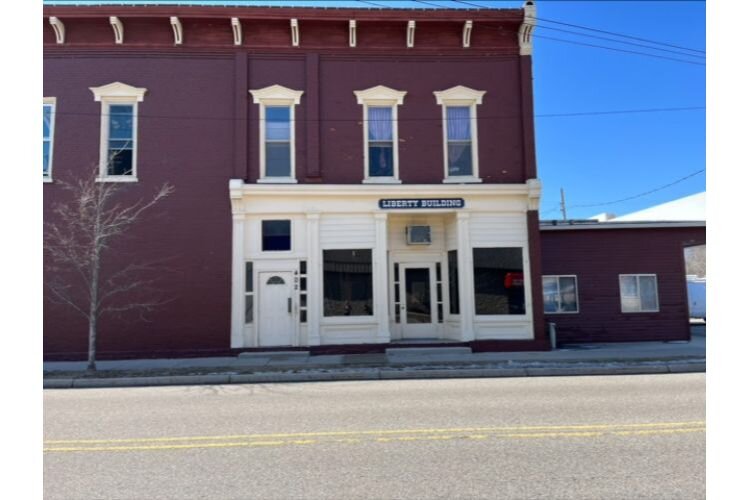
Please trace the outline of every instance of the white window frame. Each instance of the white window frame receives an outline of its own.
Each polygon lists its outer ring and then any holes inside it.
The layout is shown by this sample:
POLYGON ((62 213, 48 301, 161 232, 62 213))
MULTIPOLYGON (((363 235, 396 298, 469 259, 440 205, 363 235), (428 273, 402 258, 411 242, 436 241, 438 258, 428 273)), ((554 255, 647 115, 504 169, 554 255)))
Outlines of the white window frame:
POLYGON ((296 133, 295 106, 299 105, 304 91, 298 91, 278 85, 273 85, 262 89, 249 90, 255 104, 259 104, 259 146, 260 176, 257 183, 297 183, 296 174, 296 133), (286 177, 266 177, 265 141, 266 137, 266 110, 267 106, 284 106, 290 108, 290 175, 286 177))
POLYGON ((382 85, 378 85, 369 89, 354 91, 357 101, 363 108, 363 160, 364 170, 363 183, 401 183, 399 171, 399 156, 398 151, 399 147, 398 128, 398 106, 402 105, 407 92, 393 89, 382 85), (393 154, 393 176, 377 176, 369 177, 369 107, 391 107, 393 154))
POLYGON ((43 97, 43 107, 50 107, 51 109, 49 131, 49 137, 45 139, 43 136, 43 141, 48 140, 49 142, 49 160, 46 176, 43 172, 43 182, 48 183, 53 182, 52 177, 52 172, 54 153, 54 138, 55 132, 56 110, 56 97, 43 97))
POLYGON ((482 181, 479 175, 478 146, 479 142, 477 112, 477 105, 481 105, 486 91, 480 91, 459 85, 443 91, 434 91, 437 102, 442 108, 443 135, 444 177, 443 183, 477 183, 482 181), (449 176, 447 121, 447 107, 469 107, 472 139, 472 175, 466 176, 449 176))
POLYGON ((557 283, 557 310, 552 312, 544 310, 544 303, 542 308, 545 314, 580 314, 580 303, 578 289, 577 275, 542 275, 543 280, 542 289, 544 296, 544 279, 555 278, 557 283), (560 278, 573 278, 575 282, 576 310, 574 311, 563 311, 560 307, 561 303, 560 298, 560 278))
POLYGON ((295 219, 283 216, 276 217, 268 216, 260 219, 259 230, 260 228, 260 251, 264 256, 273 255, 280 255, 289 254, 294 251, 294 241, 295 219), (263 247, 264 234, 263 229, 263 222, 271 222, 274 221, 289 221, 289 228, 290 246, 288 250, 264 250, 263 247))
POLYGON ((634 313, 656 313, 660 312, 660 305, 658 287, 658 279, 657 274, 619 274, 618 284, 621 306, 621 312, 625 314, 634 313), (637 293, 639 301, 639 309, 636 311, 625 311, 623 305, 622 287, 621 283, 623 277, 636 277, 637 293), (654 277, 654 286, 656 298, 656 309, 649 309, 647 310, 643 309, 640 281, 641 277, 654 277))
POLYGON ((138 103, 142 102, 147 89, 135 87, 119 82, 115 82, 99 87, 90 87, 96 101, 101 103, 99 176, 96 181, 103 182, 137 182, 138 137, 138 103), (133 132, 132 175, 108 175, 109 151, 109 127, 110 109, 111 105, 133 105, 133 132))

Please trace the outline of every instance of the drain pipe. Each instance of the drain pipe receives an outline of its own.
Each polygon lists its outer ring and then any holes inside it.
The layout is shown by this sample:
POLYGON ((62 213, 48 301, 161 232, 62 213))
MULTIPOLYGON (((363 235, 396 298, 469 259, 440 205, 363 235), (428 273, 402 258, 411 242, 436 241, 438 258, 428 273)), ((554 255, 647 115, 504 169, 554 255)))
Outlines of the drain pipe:
POLYGON ((549 335, 551 347, 552 350, 556 350, 557 346, 555 345, 557 344, 556 337, 556 323, 551 322, 551 323, 547 324, 549 325, 549 335))

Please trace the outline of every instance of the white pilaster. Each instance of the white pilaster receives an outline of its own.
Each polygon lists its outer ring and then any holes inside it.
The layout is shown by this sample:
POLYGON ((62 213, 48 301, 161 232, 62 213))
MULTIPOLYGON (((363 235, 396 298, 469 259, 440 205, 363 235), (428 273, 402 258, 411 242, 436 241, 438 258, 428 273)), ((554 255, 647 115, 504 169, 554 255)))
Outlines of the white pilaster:
POLYGON ((244 278, 245 274, 244 244, 245 222, 245 214, 242 199, 242 187, 244 183, 242 180, 234 179, 229 182, 230 198, 232 205, 232 261, 231 284, 231 348, 239 348, 246 347, 244 338, 245 286, 244 278))
POLYGON ((459 278, 459 286, 461 341, 470 341, 475 339, 474 328, 475 305, 474 294, 473 257, 470 236, 470 217, 468 213, 457 213, 458 264, 459 278))
POLYGON ((307 282, 307 321, 308 345, 321 345, 320 331, 320 327, 322 308, 322 295, 323 291, 322 282, 322 252, 320 246, 320 214, 316 213, 307 213, 307 282))
POLYGON ((389 329, 388 306, 388 263, 387 259, 388 237, 387 227, 388 215, 385 213, 375 213, 375 246, 373 254, 373 286, 374 288, 373 305, 375 317, 378 325, 377 332, 377 342, 390 342, 391 338, 389 329))

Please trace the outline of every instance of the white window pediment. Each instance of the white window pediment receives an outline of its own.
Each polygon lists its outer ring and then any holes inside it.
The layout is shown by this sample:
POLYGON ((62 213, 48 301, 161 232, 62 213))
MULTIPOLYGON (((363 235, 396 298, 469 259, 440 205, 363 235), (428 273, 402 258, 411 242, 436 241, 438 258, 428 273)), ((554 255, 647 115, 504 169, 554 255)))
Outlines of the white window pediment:
POLYGON ((255 90, 248 90, 253 97, 253 102, 256 104, 260 104, 299 105, 304 91, 298 91, 276 84, 271 86, 255 90))
POLYGON ((135 87, 121 82, 115 82, 98 87, 90 87, 90 89, 94 95, 95 101, 110 100, 128 100, 142 102, 147 89, 135 87))
POLYGON ((395 105, 402 105, 404 98, 407 93, 406 91, 400 91, 381 85, 379 85, 371 88, 359 91, 354 91, 358 104, 372 104, 395 105))
POLYGON ((434 94, 437 100, 437 105, 452 104, 463 104, 467 105, 472 104, 482 104, 482 100, 486 91, 480 91, 459 85, 443 91, 435 91, 434 94))

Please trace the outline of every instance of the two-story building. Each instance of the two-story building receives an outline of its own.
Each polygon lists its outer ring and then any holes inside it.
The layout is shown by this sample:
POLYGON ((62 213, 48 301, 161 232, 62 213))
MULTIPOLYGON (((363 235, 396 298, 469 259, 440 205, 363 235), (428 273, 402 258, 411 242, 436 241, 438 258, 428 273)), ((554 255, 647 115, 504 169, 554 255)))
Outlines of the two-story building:
MULTIPOLYGON (((530 38, 536 6, 529 0, 519 9, 441 10, 187 6, 44 6, 45 211, 50 218, 52 204, 65 198, 57 180, 81 176, 97 165, 100 182, 129 183, 126 195, 136 201, 167 182, 176 188, 153 215, 139 223, 108 263, 116 267, 120 259, 160 259, 169 263, 155 276, 168 300, 143 322, 103 318, 99 348, 103 356, 212 354, 233 349, 322 346, 378 346, 419 342, 464 343, 478 349, 547 349, 543 311, 541 238, 538 208, 541 189, 535 159, 530 38)), ((45 353, 52 357, 75 356, 86 351, 86 324, 62 306, 45 304, 45 353)))

